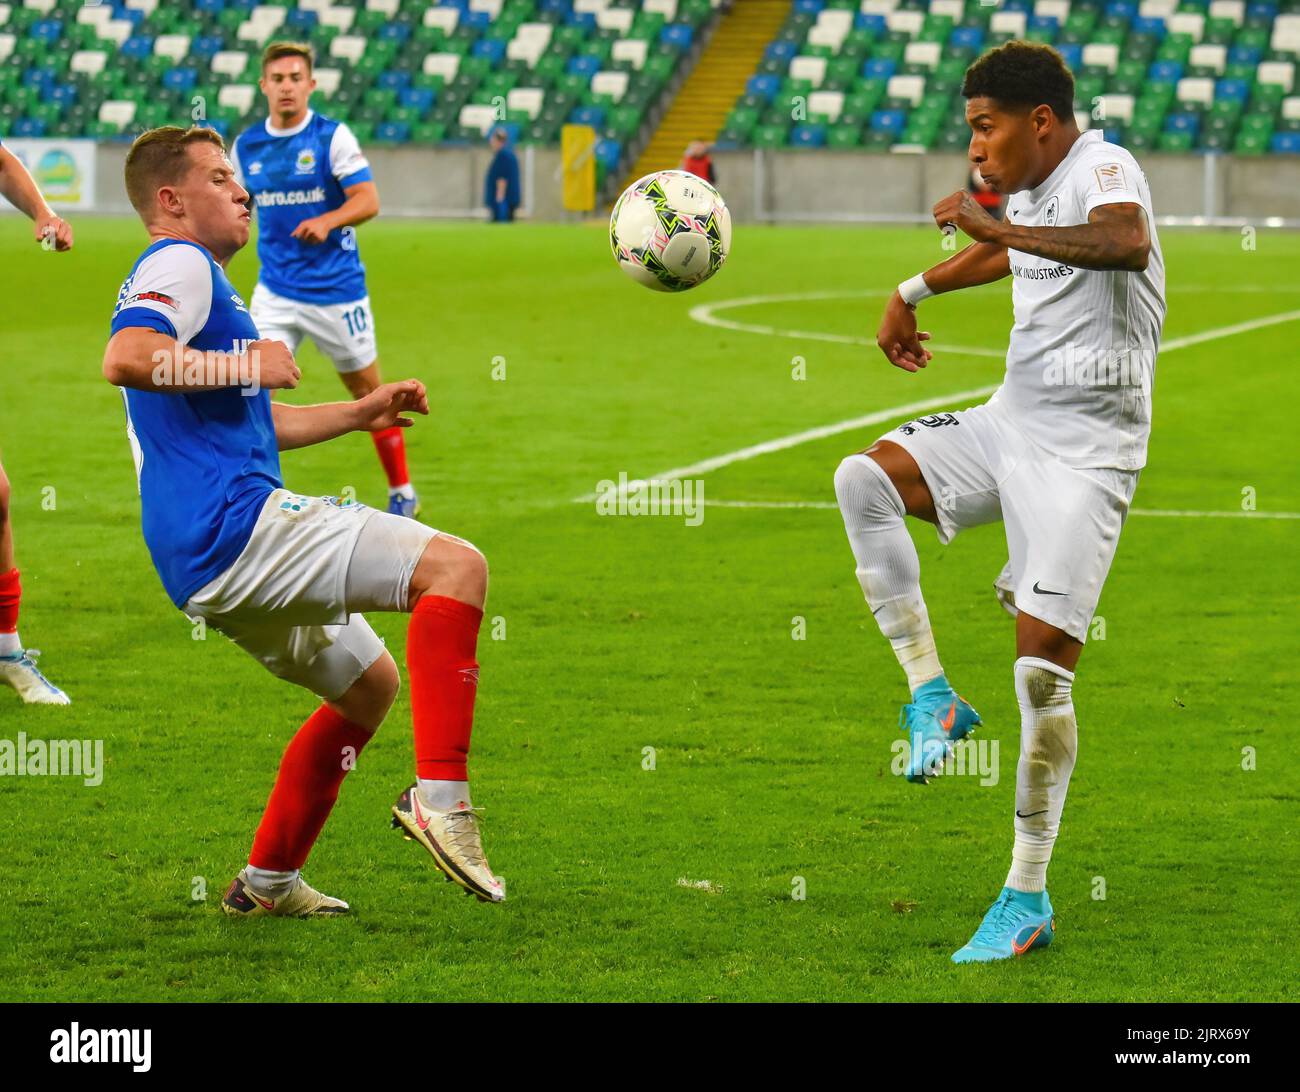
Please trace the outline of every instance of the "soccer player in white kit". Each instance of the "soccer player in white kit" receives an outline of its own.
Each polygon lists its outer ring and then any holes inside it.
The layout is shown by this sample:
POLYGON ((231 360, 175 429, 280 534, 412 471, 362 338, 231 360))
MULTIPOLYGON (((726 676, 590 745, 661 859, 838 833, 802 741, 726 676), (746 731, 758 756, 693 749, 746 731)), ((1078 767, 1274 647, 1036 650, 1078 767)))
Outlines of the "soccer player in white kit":
POLYGON ((943 675, 920 586, 918 555, 902 520, 908 514, 934 523, 944 544, 966 527, 1002 520, 1010 558, 995 583, 998 598, 1016 618, 1015 686, 1022 719, 1012 859, 1005 886, 969 943, 952 955, 956 963, 1011 958, 1051 943, 1055 925, 1045 879, 1077 750, 1077 725, 1070 692, 1075 670, 1147 451, 1154 364, 1165 311, 1164 270, 1147 180, 1133 156, 1092 130, 1080 133, 1072 110, 1073 80, 1059 53, 1047 46, 1014 40, 983 55, 967 70, 962 89, 972 133, 969 156, 986 181, 1009 198, 1005 222, 992 219, 964 190, 944 199, 932 211, 941 229, 959 228, 975 241, 955 256, 900 285, 886 307, 876 342, 893 365, 912 373, 927 366, 929 333, 917 330, 916 306, 933 295, 1013 277, 1014 317, 1003 384, 984 405, 914 419, 841 463, 834 478, 836 491, 866 601, 907 675, 913 698, 901 715, 911 737, 907 779, 924 784, 980 721, 943 675))
MULTIPOLYGON (((13 535, 9 513, 11 489, 9 480, 0 464, 0 685, 11 686, 25 703, 70 705, 69 697, 46 678, 36 665, 37 650, 23 648, 18 630, 18 623, 21 594, 20 574, 15 562, 13 535)), ((51 210, 31 175, 15 154, 0 145, 0 195, 33 220, 35 240, 42 246, 57 252, 67 252, 73 245, 72 227, 51 210)))

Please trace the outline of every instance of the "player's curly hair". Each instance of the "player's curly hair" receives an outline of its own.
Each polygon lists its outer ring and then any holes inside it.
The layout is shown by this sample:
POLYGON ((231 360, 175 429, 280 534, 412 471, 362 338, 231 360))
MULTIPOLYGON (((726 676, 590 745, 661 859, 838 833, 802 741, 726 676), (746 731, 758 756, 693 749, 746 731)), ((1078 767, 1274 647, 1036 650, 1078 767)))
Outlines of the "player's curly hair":
POLYGON ((190 166, 188 149, 191 144, 207 142, 225 150, 224 140, 214 129, 194 125, 187 129, 176 126, 163 126, 146 131, 136 138, 127 155, 124 168, 125 189, 132 205, 141 216, 146 216, 152 211, 159 186, 179 183, 190 166))
POLYGON ((982 54, 966 71, 961 90, 964 98, 987 97, 1004 106, 1032 109, 1040 105, 1049 105, 1059 120, 1073 119, 1074 79, 1060 52, 1048 45, 1014 39, 982 54))

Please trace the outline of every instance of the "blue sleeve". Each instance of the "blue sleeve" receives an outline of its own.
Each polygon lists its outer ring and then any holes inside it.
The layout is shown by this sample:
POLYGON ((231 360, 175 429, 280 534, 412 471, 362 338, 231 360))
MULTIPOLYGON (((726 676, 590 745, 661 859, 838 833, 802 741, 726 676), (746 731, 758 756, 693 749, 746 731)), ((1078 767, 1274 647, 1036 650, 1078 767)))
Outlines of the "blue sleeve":
POLYGON ((373 175, 369 167, 365 167, 344 178, 339 180, 339 185, 345 189, 350 186, 366 182, 372 181, 373 175))
POLYGON ((177 337, 176 328, 168 318, 157 311, 147 307, 129 307, 119 312, 113 317, 110 328, 112 335, 125 328, 149 328, 173 338, 177 337))

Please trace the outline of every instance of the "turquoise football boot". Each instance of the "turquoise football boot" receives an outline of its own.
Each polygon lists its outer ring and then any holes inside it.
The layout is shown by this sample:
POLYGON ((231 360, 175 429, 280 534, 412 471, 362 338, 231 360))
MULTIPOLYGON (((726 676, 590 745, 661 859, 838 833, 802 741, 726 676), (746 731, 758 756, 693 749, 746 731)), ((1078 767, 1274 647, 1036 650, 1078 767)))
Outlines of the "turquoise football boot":
POLYGON ((1054 912, 1046 891, 1039 893, 1026 893, 1005 887, 968 943, 951 956, 954 963, 987 962, 1018 957, 1034 949, 1050 945, 1054 936, 1054 912))
POLYGON ((940 675, 914 691, 912 703, 903 706, 900 715, 900 726, 908 729, 910 746, 906 776, 908 781, 923 784, 940 772, 943 765, 952 755, 954 743, 970 735, 981 720, 977 712, 952 689, 944 676, 940 675))

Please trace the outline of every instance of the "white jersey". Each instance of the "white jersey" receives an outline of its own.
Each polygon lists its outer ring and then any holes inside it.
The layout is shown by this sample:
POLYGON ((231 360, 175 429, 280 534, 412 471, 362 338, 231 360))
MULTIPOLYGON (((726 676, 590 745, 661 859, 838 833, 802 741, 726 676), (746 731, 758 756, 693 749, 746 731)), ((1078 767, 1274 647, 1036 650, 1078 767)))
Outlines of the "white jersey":
POLYGON ((1099 129, 1082 133, 1053 173, 1039 186, 1010 196, 1006 220, 1017 225, 1055 227, 1086 224, 1091 211, 1101 205, 1130 201, 1145 208, 1151 242, 1149 265, 1141 272, 1087 270, 1010 249, 1014 311, 1004 382, 991 400, 1038 444, 1072 466, 1136 470, 1145 465, 1155 360, 1166 307, 1164 267, 1147 180, 1131 153, 1103 140, 1099 129))

